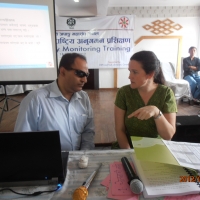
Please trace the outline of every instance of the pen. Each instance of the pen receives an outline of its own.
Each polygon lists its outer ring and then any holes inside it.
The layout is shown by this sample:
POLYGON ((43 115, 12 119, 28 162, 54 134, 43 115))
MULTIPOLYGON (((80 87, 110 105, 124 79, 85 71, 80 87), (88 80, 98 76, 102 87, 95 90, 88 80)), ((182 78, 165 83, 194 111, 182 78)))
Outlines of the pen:
POLYGON ((82 186, 86 187, 88 190, 88 188, 90 185, 92 181, 101 167, 102 166, 102 162, 97 169, 91 174, 85 182, 83 182, 82 186))

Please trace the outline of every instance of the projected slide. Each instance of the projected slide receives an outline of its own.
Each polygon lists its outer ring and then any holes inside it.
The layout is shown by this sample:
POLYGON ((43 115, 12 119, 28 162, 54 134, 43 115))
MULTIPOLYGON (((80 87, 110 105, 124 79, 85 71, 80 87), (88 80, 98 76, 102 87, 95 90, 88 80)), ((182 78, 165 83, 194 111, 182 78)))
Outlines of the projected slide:
POLYGON ((26 69, 34 68, 32 69, 41 68, 54 68, 54 62, 52 45, 50 24, 48 6, 38 5, 12 4, 13 3, 0 3, 0 58, 0 69, 17 69, 21 68, 26 69))

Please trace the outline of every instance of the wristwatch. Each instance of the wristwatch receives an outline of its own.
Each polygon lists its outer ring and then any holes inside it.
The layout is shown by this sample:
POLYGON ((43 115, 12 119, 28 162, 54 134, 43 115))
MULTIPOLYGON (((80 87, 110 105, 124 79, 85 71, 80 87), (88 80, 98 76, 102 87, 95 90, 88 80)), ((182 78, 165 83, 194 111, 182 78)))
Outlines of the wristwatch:
POLYGON ((162 115, 162 113, 159 109, 159 114, 155 117, 153 118, 156 119, 157 119, 161 117, 162 115))

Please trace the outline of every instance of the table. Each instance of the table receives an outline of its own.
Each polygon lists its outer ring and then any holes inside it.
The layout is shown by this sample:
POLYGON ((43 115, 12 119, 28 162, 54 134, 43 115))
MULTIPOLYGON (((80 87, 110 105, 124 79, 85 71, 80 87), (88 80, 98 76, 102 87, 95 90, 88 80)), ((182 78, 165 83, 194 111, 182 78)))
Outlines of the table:
MULTIPOLYGON (((109 167, 110 163, 114 162, 115 161, 121 161, 122 156, 126 156, 128 159, 130 158, 132 153, 134 153, 134 150, 100 150, 96 151, 74 151, 69 153, 68 165, 67 170, 67 176, 64 184, 62 189, 59 193, 55 194, 52 200, 72 200, 72 195, 75 189, 81 186, 84 181, 89 177, 91 173, 97 169, 100 163, 102 163, 102 166, 91 184, 89 188, 89 195, 87 199, 90 200, 105 200, 107 195, 107 191, 105 187, 100 185, 100 183, 110 172, 109 167), (87 155, 89 157, 88 166, 88 167, 84 169, 80 169, 78 166, 78 162, 80 158, 83 154, 87 155)), ((140 200, 144 199, 141 194, 140 199, 140 200)), ((164 198, 160 197, 162 198, 158 198, 159 200, 163 200, 164 198)))
MULTIPOLYGON (((135 150, 131 149, 132 150, 104 150, 82 151, 70 151, 69 156, 67 170, 67 175, 64 183, 62 189, 54 193, 47 193, 34 197, 20 197, 19 195, 15 195, 11 193, 7 195, 0 196, 0 200, 5 200, 9 199, 16 200, 25 200, 23 199, 32 200, 72 200, 72 195, 75 189, 81 186, 84 181, 92 174, 92 172, 96 170, 100 163, 102 163, 102 166, 91 184, 89 188, 89 195, 87 200, 106 200, 107 192, 106 188, 100 185, 101 181, 106 178, 109 173, 110 175, 109 165, 115 161, 121 161, 121 158, 125 156, 129 159, 131 159, 131 154, 133 154, 135 150), (84 154, 89 156, 88 167, 84 169, 80 169, 78 166, 78 162, 80 158, 84 154)), ((42 187, 25 187, 21 188, 21 191, 26 193, 28 192, 32 193, 38 190, 50 190, 56 187, 54 186, 44 186, 42 187)), ((150 198, 147 200, 164 200, 164 197, 160 197, 158 198, 150 198)), ((140 194, 139 200, 145 200, 144 196, 140 194)))

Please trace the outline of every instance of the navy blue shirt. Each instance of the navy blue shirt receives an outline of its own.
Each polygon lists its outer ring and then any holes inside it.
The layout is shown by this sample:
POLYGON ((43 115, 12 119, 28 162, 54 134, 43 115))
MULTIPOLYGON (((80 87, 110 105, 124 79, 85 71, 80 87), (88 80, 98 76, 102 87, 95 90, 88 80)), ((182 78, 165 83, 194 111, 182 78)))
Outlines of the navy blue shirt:
POLYGON ((183 66, 184 74, 183 78, 184 77, 188 75, 191 75, 199 71, 200 71, 200 62, 199 58, 195 57, 194 57, 192 61, 190 57, 186 57, 188 58, 184 58, 183 61, 183 66), (197 67, 197 71, 195 71, 189 68, 189 66, 195 66, 197 67))

